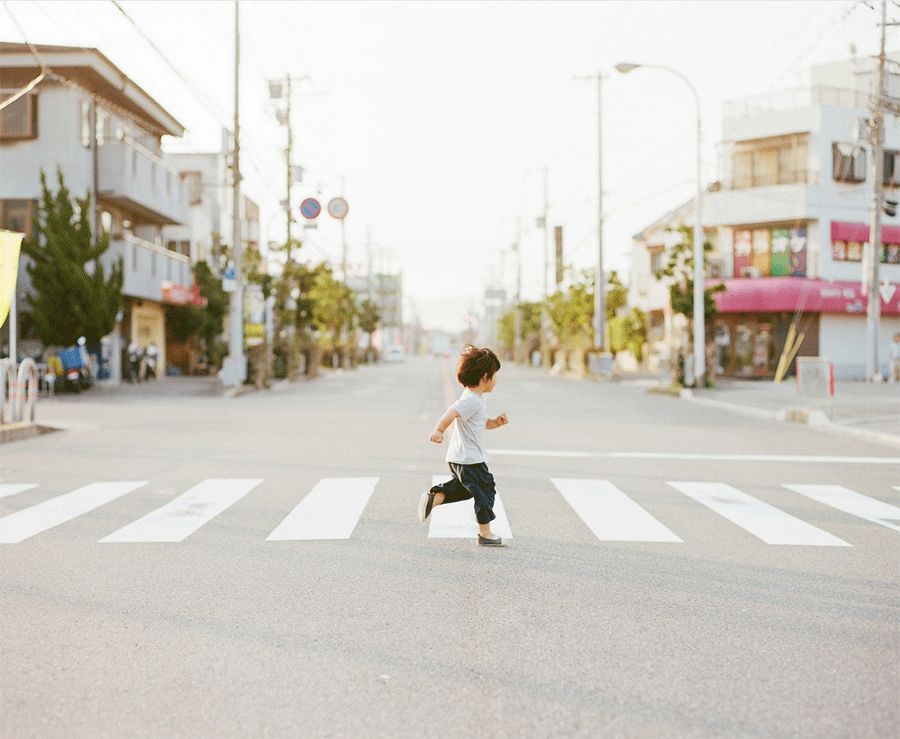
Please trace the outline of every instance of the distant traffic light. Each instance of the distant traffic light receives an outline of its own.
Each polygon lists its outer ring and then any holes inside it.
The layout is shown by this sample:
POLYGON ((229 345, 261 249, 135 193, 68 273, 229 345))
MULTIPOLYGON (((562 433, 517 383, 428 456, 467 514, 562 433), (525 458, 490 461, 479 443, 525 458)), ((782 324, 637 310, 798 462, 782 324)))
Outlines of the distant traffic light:
POLYGON ((892 217, 896 216, 897 212, 898 200, 894 200, 885 198, 883 205, 883 210, 884 214, 892 217))

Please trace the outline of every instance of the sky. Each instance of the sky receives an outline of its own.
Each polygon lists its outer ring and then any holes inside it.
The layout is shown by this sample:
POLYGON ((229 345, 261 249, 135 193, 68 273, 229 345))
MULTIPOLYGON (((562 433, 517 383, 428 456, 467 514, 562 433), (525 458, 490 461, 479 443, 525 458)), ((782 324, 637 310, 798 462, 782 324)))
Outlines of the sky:
MULTIPOLYGON (((833 0, 756 2, 309 2, 241 0, 241 159, 247 192, 260 202, 262 241, 284 239, 284 137, 268 98, 267 80, 289 74, 310 79, 295 84, 293 127, 296 163, 306 168, 304 182, 294 188, 295 205, 310 195, 324 202, 343 192, 351 207, 345 229, 352 268, 365 270, 370 247, 375 270, 403 271, 406 318, 417 316, 426 327, 460 330, 468 313, 481 313, 485 288, 496 284, 515 294, 516 263, 512 247, 521 228, 522 299, 538 299, 543 292, 544 238, 536 220, 543 212, 546 167, 549 226, 563 226, 565 261, 577 269, 593 267, 597 258, 598 109, 596 83, 576 80, 572 76, 603 74, 604 265, 627 277, 632 234, 693 195, 695 184, 695 113, 689 88, 673 74, 647 69, 620 76, 613 67, 622 60, 675 67, 693 83, 701 100, 704 184, 717 179, 722 102, 808 84, 810 64, 848 58, 852 43, 861 57, 877 51, 877 13, 865 3, 833 0)), ((234 4, 228 1, 119 0, 136 27, 111 2, 10 0, 0 7, 0 41, 22 41, 11 12, 31 42, 97 47, 187 127, 185 140, 164 142, 169 150, 214 150, 232 117, 234 4)), ((308 259, 340 261, 340 228, 325 214, 315 229, 302 231, 308 259)))

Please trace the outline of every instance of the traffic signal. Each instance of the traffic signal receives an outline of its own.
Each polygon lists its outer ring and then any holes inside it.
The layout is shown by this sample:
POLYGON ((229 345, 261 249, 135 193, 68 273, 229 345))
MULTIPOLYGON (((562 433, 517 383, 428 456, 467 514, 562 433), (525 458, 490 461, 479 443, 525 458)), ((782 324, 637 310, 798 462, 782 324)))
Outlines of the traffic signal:
POLYGON ((898 201, 885 198, 883 205, 883 212, 884 214, 892 217, 896 216, 897 212, 898 201))

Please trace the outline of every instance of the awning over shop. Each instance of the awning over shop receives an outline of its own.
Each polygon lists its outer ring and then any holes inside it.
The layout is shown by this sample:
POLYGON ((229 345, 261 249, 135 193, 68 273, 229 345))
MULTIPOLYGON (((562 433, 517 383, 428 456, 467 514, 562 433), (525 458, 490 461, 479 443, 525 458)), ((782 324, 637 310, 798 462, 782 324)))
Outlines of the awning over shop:
MULTIPOLYGON (((737 278, 721 280, 707 280, 707 285, 724 284, 726 289, 714 295, 718 310, 722 313, 740 313, 801 312, 836 314, 865 314, 867 307, 867 297, 863 294, 859 282, 814 280, 798 277, 771 277, 767 278, 737 278)), ((900 316, 900 284, 890 283, 881 286, 881 315, 900 316)))
MULTIPOLYGON (((863 243, 868 242, 869 238, 869 225, 861 223, 831 221, 831 241, 853 241, 863 243)), ((900 227, 887 225, 882 225, 881 241, 885 244, 900 244, 900 227)))

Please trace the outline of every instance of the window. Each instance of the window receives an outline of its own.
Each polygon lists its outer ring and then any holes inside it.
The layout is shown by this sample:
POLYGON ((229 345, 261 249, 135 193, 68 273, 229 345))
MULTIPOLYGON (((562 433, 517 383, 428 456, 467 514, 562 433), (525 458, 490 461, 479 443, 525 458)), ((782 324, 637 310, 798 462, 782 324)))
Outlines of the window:
POLYGON ((33 217, 37 209, 37 201, 27 200, 0 200, 0 228, 30 235, 32 230, 33 217))
MULTIPOLYGON (((36 96, 32 94, 26 94, 0 111, 0 139, 9 140, 31 139, 37 137, 37 105, 36 96)), ((0 97, 4 97, 16 91, 8 90, 1 93, 0 97)))
POLYGON ((736 189, 803 182, 808 181, 807 164, 808 153, 806 132, 737 142, 734 147, 731 159, 732 163, 732 188, 736 189))
POLYGON ((97 109, 97 119, 95 131, 96 141, 97 146, 103 146, 105 142, 110 118, 109 114, 105 111, 101 109, 97 109))
POLYGON ((883 180, 884 185, 891 187, 895 187, 900 186, 900 151, 890 150, 884 150, 884 157, 883 180))
POLYGON ((107 233, 111 233, 112 229, 113 221, 113 217, 111 213, 107 211, 102 211, 100 215, 100 220, 102 229, 107 233))
POLYGON ((190 206, 202 204, 202 181, 200 172, 184 172, 183 178, 187 186, 189 201, 190 206))
POLYGON ((82 99, 80 108, 81 114, 80 142, 83 147, 88 148, 91 146, 91 121, 90 102, 82 99))
POLYGON ((660 246, 652 246, 647 248, 650 258, 650 273, 655 276, 663 267, 664 248, 660 246))
POLYGON ((866 157, 866 150, 853 144, 841 143, 833 143, 832 149, 833 153, 833 180, 841 182, 865 182, 866 157))

